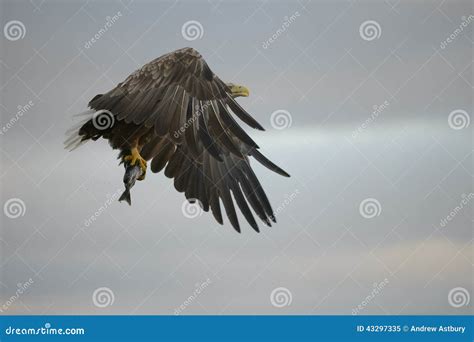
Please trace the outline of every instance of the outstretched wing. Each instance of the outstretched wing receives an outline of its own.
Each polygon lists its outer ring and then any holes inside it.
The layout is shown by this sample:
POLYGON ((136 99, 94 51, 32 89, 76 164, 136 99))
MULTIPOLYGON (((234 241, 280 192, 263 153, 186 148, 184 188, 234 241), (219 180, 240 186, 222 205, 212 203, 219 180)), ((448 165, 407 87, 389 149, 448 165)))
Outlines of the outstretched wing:
POLYGON ((186 118, 186 111, 191 102, 196 106, 208 100, 216 100, 222 103, 227 103, 240 118, 254 128, 264 130, 253 118, 240 107, 230 95, 227 85, 214 74, 200 54, 192 48, 184 48, 160 57, 148 63, 133 73, 123 82, 107 93, 96 97, 88 104, 91 108, 97 110, 106 109, 112 112, 118 120, 154 128, 157 135, 163 136, 167 134, 178 143, 181 142, 178 135, 174 134, 184 125, 186 118))
POLYGON ((258 180, 250 166, 249 155, 270 169, 284 176, 290 176, 266 158, 258 150, 258 146, 234 119, 232 113, 253 128, 264 130, 232 97, 226 84, 215 75, 198 52, 190 48, 185 48, 163 56, 145 65, 108 93, 96 97, 88 104, 95 110, 107 109, 115 115, 117 120, 122 120, 127 123, 153 128, 156 137, 144 145, 141 154, 144 158, 151 161, 151 171, 158 172, 165 168, 165 175, 174 179, 175 188, 184 194, 189 201, 199 200, 205 212, 210 209, 218 222, 223 224, 220 202, 222 202, 231 223, 236 230, 240 229, 234 204, 235 202, 252 227, 259 230, 250 208, 268 225, 275 220, 272 208, 258 180))
POLYGON ((177 144, 166 136, 157 136, 143 147, 142 156, 148 160, 152 159, 151 166, 152 172, 157 173, 164 169, 165 175, 170 178, 174 178, 174 185, 177 191, 184 192, 186 198, 191 201, 198 201, 205 212, 211 210, 216 220, 221 224, 223 223, 221 207, 221 202, 229 219, 234 228, 240 232, 240 228, 234 203, 238 206, 246 219, 255 230, 260 231, 250 207, 264 223, 269 226, 276 221, 271 205, 260 183, 250 165, 250 156, 254 157, 260 163, 278 174, 289 177, 287 173, 273 163, 260 153, 255 143, 251 140, 223 106, 215 106, 210 102, 199 108, 200 112, 190 106, 187 113, 187 125, 184 131, 184 138, 182 144, 177 144), (208 147, 208 139, 213 140, 208 147), (236 136, 243 136, 248 137, 241 139, 236 136), (232 131, 239 131, 237 135, 232 131))
MULTIPOLYGON (((205 212, 211 210, 218 223, 223 224, 220 202, 221 202, 233 227, 240 232, 240 228, 234 204, 235 202, 250 225, 257 231, 260 231, 248 204, 266 225, 271 226, 271 221, 276 222, 271 205, 260 183, 250 165, 248 156, 241 158, 233 154, 229 153, 222 157, 222 161, 218 160, 205 150, 195 159, 186 145, 176 145, 165 138, 157 137, 155 141, 148 143, 143 150, 142 155, 146 158, 152 158, 151 167, 152 172, 157 173, 164 169, 165 175, 170 178, 174 178, 174 185, 176 190, 184 193, 186 198, 192 202, 197 200, 205 212)), ((254 149, 253 153, 266 160, 271 166, 273 170, 285 176, 289 176, 254 149)))

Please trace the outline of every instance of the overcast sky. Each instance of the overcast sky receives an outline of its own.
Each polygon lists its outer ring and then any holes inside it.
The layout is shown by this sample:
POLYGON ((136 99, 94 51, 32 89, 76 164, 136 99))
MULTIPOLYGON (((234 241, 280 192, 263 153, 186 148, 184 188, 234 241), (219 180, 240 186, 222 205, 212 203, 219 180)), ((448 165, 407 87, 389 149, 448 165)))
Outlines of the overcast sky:
POLYGON ((1 120, 0 147, 2 208, 0 239, 0 309, 9 314, 346 314, 472 314, 472 304, 463 305, 473 289, 472 200, 472 109, 473 63, 472 49, 474 20, 471 1, 270 1, 166 1, 4 1, 0 1, 2 36, 0 40, 1 120), (253 163, 278 217, 278 225, 256 234, 241 216, 242 235, 235 233, 227 220, 222 227, 207 213, 188 219, 182 212, 184 196, 174 190, 171 179, 151 173, 132 189, 132 207, 116 201, 122 190, 123 167, 118 166, 117 153, 104 141, 89 143, 72 153, 62 149, 66 130, 76 122, 72 115, 84 111, 91 97, 109 90, 141 65, 161 55, 189 45, 200 51, 214 72, 224 80, 248 86, 251 96, 238 101, 266 128, 266 132, 247 130, 268 156, 292 175, 288 180, 253 163), (32 278, 19 297, 15 292, 32 278))

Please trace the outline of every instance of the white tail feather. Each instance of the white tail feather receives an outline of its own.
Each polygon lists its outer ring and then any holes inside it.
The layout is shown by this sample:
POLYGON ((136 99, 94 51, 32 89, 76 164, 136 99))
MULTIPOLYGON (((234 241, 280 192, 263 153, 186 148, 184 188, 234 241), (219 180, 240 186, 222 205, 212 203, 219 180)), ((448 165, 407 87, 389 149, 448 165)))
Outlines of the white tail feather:
POLYGON ((86 142, 82 140, 82 138, 79 134, 80 128, 88 121, 92 118, 95 112, 94 110, 88 110, 81 113, 75 114, 74 113, 73 117, 82 117, 82 120, 74 125, 66 131, 67 139, 64 141, 65 149, 71 151, 77 148, 86 142))

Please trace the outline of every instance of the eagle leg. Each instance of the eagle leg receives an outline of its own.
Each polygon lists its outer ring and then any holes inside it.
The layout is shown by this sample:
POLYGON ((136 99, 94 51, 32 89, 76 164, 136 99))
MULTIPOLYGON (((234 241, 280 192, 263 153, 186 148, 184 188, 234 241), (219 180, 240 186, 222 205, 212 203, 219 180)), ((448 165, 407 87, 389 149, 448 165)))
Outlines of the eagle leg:
POLYGON ((144 180, 145 178, 147 167, 147 162, 140 154, 137 147, 133 147, 130 151, 130 155, 124 155, 122 159, 124 162, 128 162, 129 164, 133 166, 138 164, 142 171, 142 175, 136 180, 144 180))

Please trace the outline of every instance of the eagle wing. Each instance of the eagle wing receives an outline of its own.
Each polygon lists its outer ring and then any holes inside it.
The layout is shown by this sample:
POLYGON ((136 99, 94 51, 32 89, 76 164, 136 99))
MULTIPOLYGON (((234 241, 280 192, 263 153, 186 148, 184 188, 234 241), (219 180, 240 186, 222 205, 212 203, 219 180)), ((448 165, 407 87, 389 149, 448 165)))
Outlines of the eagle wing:
POLYGON ((236 102, 229 92, 227 85, 214 74, 200 54, 192 48, 185 48, 162 56, 152 61, 133 73, 123 82, 107 93, 94 98, 88 105, 95 110, 108 110, 114 114, 116 119, 139 126, 144 126, 154 130, 154 137, 142 147, 141 156, 151 162, 151 171, 158 172, 165 168, 165 175, 174 179, 175 188, 184 194, 189 201, 199 201, 204 211, 211 210, 217 221, 223 223, 220 205, 221 200, 229 219, 235 229, 240 231, 234 201, 252 227, 258 231, 258 227, 248 204, 252 207, 255 213, 270 227, 271 221, 276 222, 270 203, 258 180, 250 166, 249 155, 253 157, 268 168, 284 176, 290 176, 262 155, 258 150, 258 146, 234 119, 232 113, 251 127, 262 130, 262 126, 236 102))

